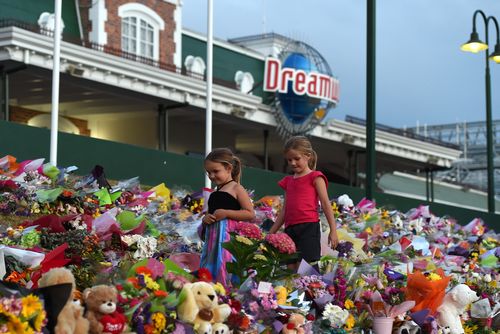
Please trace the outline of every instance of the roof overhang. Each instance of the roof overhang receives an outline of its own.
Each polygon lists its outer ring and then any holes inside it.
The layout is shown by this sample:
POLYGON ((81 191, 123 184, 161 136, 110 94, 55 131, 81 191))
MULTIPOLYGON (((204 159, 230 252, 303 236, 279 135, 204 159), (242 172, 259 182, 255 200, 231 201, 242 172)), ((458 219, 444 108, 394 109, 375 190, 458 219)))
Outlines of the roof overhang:
MULTIPOLYGON (((61 46, 61 72, 99 83, 178 103, 186 104, 203 110, 206 106, 206 83, 201 79, 166 70, 85 47, 62 41, 61 46)), ((46 69, 52 70, 53 38, 15 27, 0 28, 0 61, 11 60, 46 69)), ((438 167, 449 167, 453 161, 460 157, 461 151, 377 130, 376 135, 376 151, 381 153, 438 167)), ((241 93, 237 90, 214 84, 212 108, 216 112, 275 128, 276 122, 270 106, 263 104, 260 97, 241 93)), ((347 144, 354 147, 364 148, 366 143, 366 132, 364 126, 337 120, 331 120, 318 126, 313 130, 312 135, 324 140, 347 144)))

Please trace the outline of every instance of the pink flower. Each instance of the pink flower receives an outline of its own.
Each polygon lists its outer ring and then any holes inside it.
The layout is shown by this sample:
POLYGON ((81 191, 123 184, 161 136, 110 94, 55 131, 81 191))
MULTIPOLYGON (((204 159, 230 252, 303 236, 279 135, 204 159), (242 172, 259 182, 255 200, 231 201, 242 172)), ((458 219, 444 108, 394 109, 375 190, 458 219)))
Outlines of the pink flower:
POLYGON ((296 252, 296 248, 294 243, 292 239, 285 233, 277 233, 275 234, 270 234, 266 235, 265 240, 266 241, 271 245, 276 248, 277 248, 280 253, 292 254, 296 252))
POLYGON ((236 226, 235 228, 235 232, 240 235, 249 238, 258 240, 262 240, 263 236, 263 234, 260 228, 254 224, 250 223, 243 222, 239 222, 236 226))

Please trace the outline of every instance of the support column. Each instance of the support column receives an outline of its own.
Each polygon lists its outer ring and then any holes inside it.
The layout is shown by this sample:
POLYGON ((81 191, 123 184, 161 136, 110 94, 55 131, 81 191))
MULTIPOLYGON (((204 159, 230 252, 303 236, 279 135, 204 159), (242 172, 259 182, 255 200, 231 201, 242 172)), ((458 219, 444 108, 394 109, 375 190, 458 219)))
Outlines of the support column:
POLYGON ((376 152, 375 148, 376 122, 376 38, 376 0, 367 0, 367 67, 366 98, 366 154, 366 198, 370 199, 374 199, 376 168, 376 152))
POLYGON ((431 202, 434 202, 434 180, 433 175, 434 173, 432 169, 430 171, 430 198, 431 202))
POLYGON ((1 73, 0 78, 0 100, 1 110, 0 110, 2 115, 1 119, 7 121, 11 120, 10 119, 9 110, 9 93, 8 74, 1 69, 0 68, 1 73))
POLYGON ((158 136, 159 150, 162 151, 167 151, 168 149, 168 110, 165 105, 159 103, 158 108, 158 136))
POLYGON ((269 169, 269 159, 268 144, 269 130, 265 129, 263 133, 264 135, 264 169, 267 170, 269 169))

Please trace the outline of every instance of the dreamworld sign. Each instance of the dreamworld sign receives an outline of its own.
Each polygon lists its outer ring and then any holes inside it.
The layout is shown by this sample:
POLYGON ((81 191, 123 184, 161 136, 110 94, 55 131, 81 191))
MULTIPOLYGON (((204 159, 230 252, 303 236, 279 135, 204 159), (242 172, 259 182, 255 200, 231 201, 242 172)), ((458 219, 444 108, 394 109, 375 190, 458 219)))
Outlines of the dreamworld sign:
POLYGON ((304 95, 337 104, 339 95, 339 81, 335 78, 326 74, 313 71, 306 72, 306 70, 288 67, 283 67, 281 61, 276 58, 268 57, 265 62, 264 85, 264 91, 286 94, 290 94, 289 90, 291 89, 295 95, 301 96, 304 95))

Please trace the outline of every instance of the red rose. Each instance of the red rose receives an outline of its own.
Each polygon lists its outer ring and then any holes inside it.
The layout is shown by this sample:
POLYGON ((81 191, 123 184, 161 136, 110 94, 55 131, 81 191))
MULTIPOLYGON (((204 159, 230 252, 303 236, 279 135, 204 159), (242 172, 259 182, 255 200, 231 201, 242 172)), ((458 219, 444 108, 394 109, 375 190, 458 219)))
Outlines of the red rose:
POLYGON ((200 268, 198 271, 198 279, 201 281, 208 282, 212 282, 213 280, 213 278, 210 271, 206 268, 200 268))

